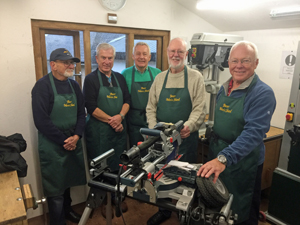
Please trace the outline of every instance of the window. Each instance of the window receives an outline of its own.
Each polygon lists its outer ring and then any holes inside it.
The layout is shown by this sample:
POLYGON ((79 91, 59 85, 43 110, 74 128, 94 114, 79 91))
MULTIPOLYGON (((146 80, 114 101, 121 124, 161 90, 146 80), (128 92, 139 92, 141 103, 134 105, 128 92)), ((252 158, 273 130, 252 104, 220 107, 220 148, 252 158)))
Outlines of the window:
POLYGON ((168 69, 167 54, 166 50, 170 39, 170 31, 167 31, 131 28, 127 28, 112 26, 95 25, 49 21, 35 20, 31 20, 32 28, 33 42, 35 62, 36 78, 39 79, 49 72, 49 67, 48 63, 50 54, 52 50, 61 47, 65 47, 76 57, 81 58, 81 65, 77 65, 75 71, 75 79, 81 86, 84 81, 84 77, 97 67, 95 63, 95 51, 96 47, 101 41, 109 43, 115 47, 117 53, 113 70, 120 72, 125 68, 133 65, 132 52, 134 44, 138 41, 142 41, 146 42, 150 45, 152 58, 149 64, 162 70, 168 69), (52 42, 51 46, 47 46, 52 42))

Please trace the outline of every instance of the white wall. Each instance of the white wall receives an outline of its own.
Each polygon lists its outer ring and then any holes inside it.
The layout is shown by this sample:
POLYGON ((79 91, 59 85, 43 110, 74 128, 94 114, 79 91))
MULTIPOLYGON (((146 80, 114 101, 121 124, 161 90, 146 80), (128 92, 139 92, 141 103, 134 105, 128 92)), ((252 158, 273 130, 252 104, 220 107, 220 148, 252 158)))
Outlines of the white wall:
MULTIPOLYGON (((26 151, 22 155, 26 160, 28 164, 28 173, 27 177, 20 179, 22 184, 29 183, 32 185, 33 191, 36 197, 40 198, 42 194, 38 159, 37 154, 37 132, 33 123, 31 107, 31 90, 36 81, 35 73, 31 26, 31 19, 35 19, 93 24, 107 25, 107 11, 101 6, 98 0, 17 0, 0 0, 0 7, 0 101, 1 105, 0 110, 0 135, 6 136, 16 133, 21 133, 27 142, 28 146, 26 151)), ((207 32, 220 33, 220 31, 184 8, 172 0, 128 0, 124 8, 117 12, 118 18, 117 26, 155 29, 171 31, 171 37, 179 36, 189 41, 194 33, 201 32, 207 32)), ((75 199, 75 203, 85 200, 85 190, 76 188, 77 192, 71 192, 75 199)), ((41 206, 36 210, 27 210, 28 218, 34 217, 42 213, 41 206)))
POLYGON ((281 128, 284 128, 285 124, 285 116, 287 112, 292 80, 284 79, 279 78, 282 54, 283 51, 287 51, 292 50, 296 52, 298 48, 298 43, 300 40, 300 28, 286 29, 280 29, 258 30, 244 31, 234 32, 231 34, 237 34, 243 36, 245 40, 251 41, 257 45, 258 49, 259 64, 256 71, 259 76, 261 80, 268 84, 274 90, 277 103, 276 109, 274 113, 272 118, 271 125, 281 128))

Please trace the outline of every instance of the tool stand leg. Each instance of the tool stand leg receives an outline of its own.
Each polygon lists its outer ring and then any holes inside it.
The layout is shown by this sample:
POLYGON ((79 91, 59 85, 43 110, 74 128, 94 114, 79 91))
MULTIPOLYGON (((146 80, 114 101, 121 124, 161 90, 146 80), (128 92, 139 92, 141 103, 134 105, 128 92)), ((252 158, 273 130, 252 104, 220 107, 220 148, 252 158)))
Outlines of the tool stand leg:
MULTIPOLYGON (((95 188, 92 187, 89 192, 88 199, 87 197, 86 207, 80 220, 79 225, 85 225, 91 214, 93 210, 101 206, 105 198, 106 192, 99 189, 95 188)), ((110 203, 111 205, 111 201, 109 201, 110 203)), ((111 206, 110 204, 110 208, 111 210, 111 206)), ((111 221, 111 216, 110 219, 111 221)))
POLYGON ((88 220, 91 213, 93 209, 88 207, 89 206, 87 206, 84 211, 79 222, 79 225, 85 225, 87 221, 88 220))

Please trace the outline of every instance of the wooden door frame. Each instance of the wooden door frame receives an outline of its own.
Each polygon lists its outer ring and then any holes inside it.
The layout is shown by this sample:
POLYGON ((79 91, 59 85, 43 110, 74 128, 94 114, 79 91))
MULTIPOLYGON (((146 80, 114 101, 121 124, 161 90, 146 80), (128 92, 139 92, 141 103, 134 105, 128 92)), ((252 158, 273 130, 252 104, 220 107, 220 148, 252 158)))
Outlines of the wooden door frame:
MULTIPOLYGON (((91 73, 91 53, 90 36, 90 32, 122 33, 127 35, 126 44, 126 51, 127 57, 126 66, 133 65, 132 57, 132 48, 134 44, 134 36, 160 37, 162 38, 161 55, 161 70, 165 70, 168 69, 167 51, 167 47, 169 43, 170 39, 170 31, 139 28, 130 28, 114 26, 98 25, 78 23, 65 22, 51 21, 31 19, 33 46, 35 61, 36 79, 38 80, 48 73, 44 73, 42 62, 43 56, 41 45, 41 30, 53 30, 60 31, 58 30, 69 31, 83 31, 83 35, 85 63, 85 74, 91 73)), ((77 56, 78 52, 73 54, 77 56)))

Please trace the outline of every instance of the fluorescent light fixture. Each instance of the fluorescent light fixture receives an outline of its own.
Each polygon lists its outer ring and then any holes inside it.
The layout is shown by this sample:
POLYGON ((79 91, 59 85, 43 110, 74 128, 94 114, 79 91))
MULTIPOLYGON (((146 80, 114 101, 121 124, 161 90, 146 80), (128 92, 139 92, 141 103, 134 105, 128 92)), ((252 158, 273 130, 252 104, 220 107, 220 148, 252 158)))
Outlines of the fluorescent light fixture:
POLYGON ((300 7, 295 7, 297 8, 293 8, 281 9, 271 10, 270 15, 271 18, 283 17, 296 16, 300 16, 300 7))

